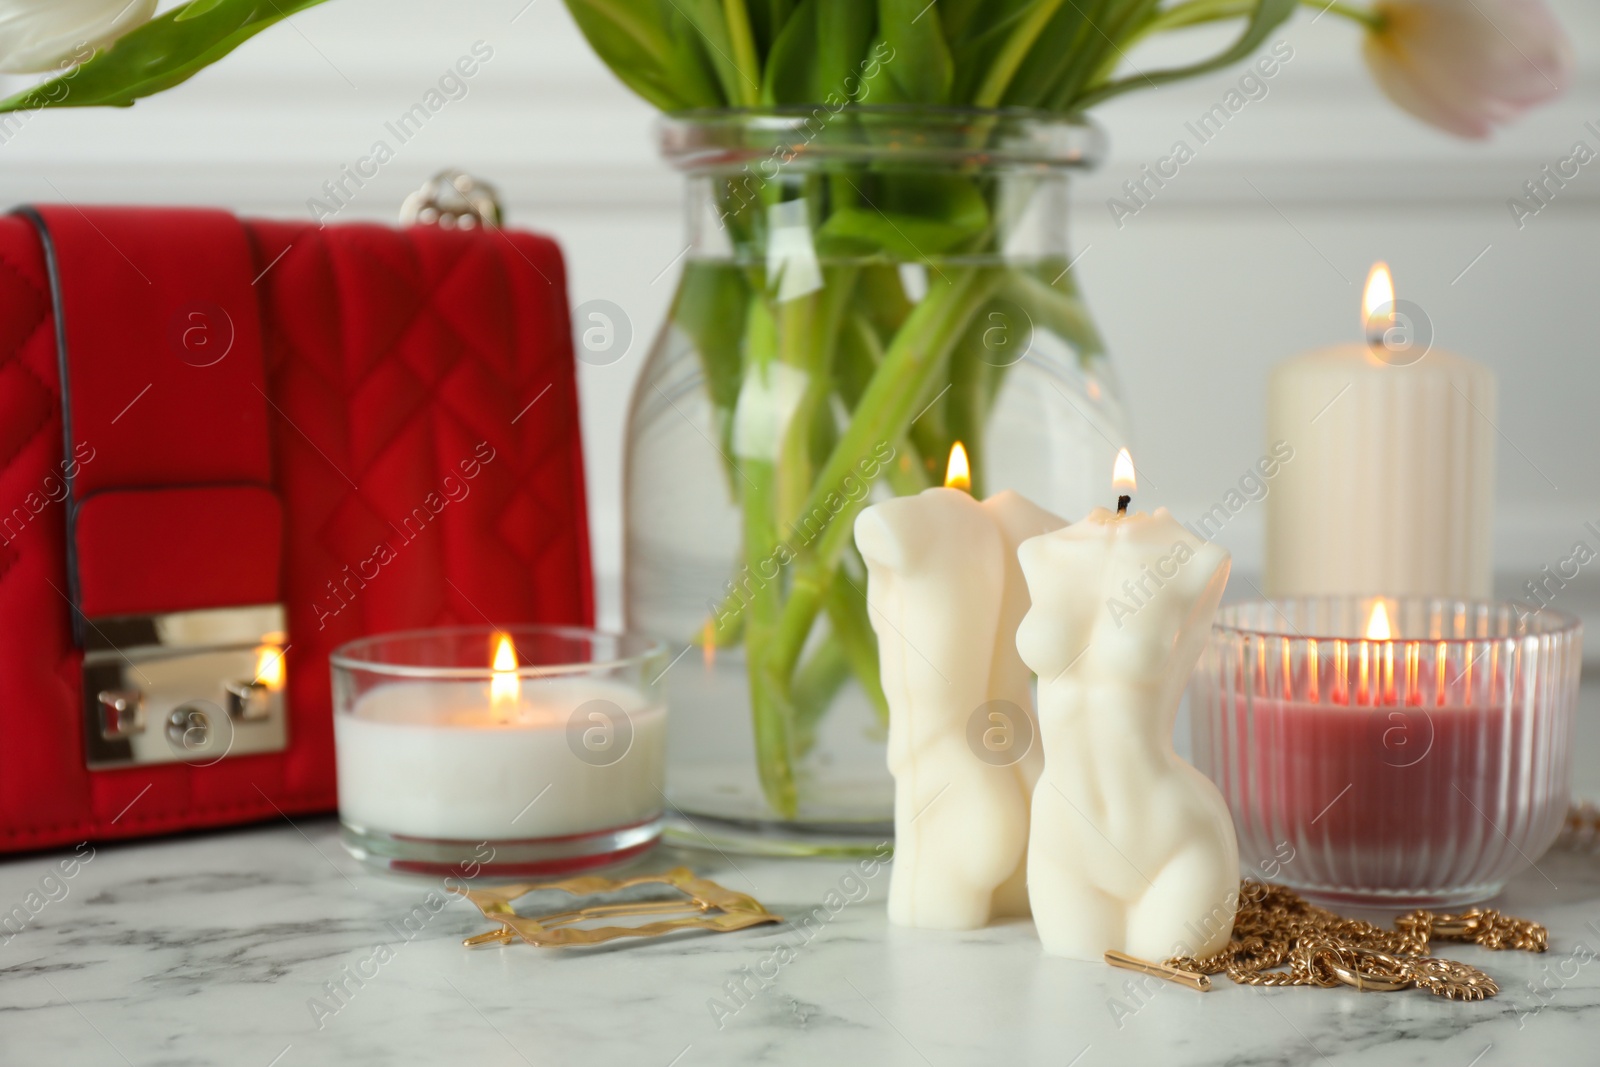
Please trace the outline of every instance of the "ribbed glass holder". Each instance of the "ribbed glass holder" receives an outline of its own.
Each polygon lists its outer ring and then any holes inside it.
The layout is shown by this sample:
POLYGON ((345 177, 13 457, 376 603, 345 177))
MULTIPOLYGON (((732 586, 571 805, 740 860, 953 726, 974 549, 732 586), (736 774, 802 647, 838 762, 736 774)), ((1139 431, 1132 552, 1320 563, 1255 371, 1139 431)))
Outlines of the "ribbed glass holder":
POLYGON ((1524 613, 1516 605, 1417 598, 1310 597, 1224 605, 1190 688, 1195 762, 1221 789, 1234 817, 1244 875, 1282 884, 1326 903, 1376 907, 1456 906, 1493 897, 1509 879, 1535 864, 1559 834, 1569 800, 1569 746, 1581 665, 1581 628, 1575 619, 1553 612, 1524 613))

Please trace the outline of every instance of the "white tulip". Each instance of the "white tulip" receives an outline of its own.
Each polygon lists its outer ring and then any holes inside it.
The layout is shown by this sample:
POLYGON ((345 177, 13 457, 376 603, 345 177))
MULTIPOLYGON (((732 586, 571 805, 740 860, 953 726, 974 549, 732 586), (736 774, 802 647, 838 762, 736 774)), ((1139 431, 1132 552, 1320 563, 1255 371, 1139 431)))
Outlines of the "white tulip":
POLYGON ((1365 58, 1379 86, 1395 103, 1428 123, 1464 137, 1486 138, 1496 124, 1508 122, 1523 110, 1559 94, 1567 87, 1573 62, 1571 48, 1561 27, 1542 0, 1383 0, 1375 6, 1379 24, 1366 36, 1365 58))
POLYGON ((0 73, 25 73, 56 72, 73 61, 87 58, 93 49, 103 48, 149 20, 155 12, 158 0, 0 0, 0 73))

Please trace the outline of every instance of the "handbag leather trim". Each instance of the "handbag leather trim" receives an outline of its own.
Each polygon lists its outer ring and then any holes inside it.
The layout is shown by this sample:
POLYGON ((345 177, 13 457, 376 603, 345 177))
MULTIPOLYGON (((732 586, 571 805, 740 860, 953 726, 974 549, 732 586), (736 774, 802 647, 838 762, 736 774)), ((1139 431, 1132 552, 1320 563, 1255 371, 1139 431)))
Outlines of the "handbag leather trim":
MULTIPOLYGON (((12 212, 31 224, 40 240, 51 301, 60 397, 60 411, 63 439, 63 457, 74 456, 72 413, 68 367, 67 333, 62 288, 55 242, 41 214, 32 205, 23 205, 12 212)), ((65 545, 67 596, 73 610, 71 616, 75 644, 83 648, 84 619, 79 606, 81 599, 78 583, 77 553, 75 539, 70 532, 75 526, 76 497, 75 493, 76 467, 65 467, 62 473, 67 495, 65 500, 68 534, 65 545)))

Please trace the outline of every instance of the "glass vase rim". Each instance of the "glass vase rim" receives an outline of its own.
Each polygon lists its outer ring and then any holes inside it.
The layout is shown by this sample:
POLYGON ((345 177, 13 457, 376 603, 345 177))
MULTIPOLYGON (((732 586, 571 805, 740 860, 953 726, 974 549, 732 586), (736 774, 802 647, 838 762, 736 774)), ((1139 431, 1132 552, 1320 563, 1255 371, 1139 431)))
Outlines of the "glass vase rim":
POLYGON ((613 642, 618 653, 581 661, 568 659, 560 662, 518 662, 515 672, 518 678, 549 678, 611 673, 639 665, 666 652, 666 644, 641 634, 579 626, 547 624, 511 624, 503 626, 477 625, 414 628, 366 635, 339 645, 329 655, 330 668, 406 679, 491 681, 497 672, 490 661, 481 666, 439 663, 396 662, 372 657, 372 653, 382 645, 431 638, 458 639, 480 637, 490 640, 501 635, 510 636, 515 646, 519 638, 553 638, 586 642, 592 647, 600 640, 613 642))
POLYGON ((1417 642, 1435 644, 1459 645, 1531 640, 1547 640, 1582 633, 1582 621, 1576 616, 1550 608, 1518 613, 1519 603, 1489 598, 1465 598, 1411 594, 1401 595, 1305 594, 1291 596, 1253 597, 1220 605, 1212 625, 1213 636, 1283 639, 1298 643, 1310 641, 1391 644, 1417 642), (1521 632, 1498 635, 1464 636, 1407 636, 1398 632, 1389 638, 1370 638, 1360 635, 1302 632, 1289 623, 1288 628, 1247 625, 1241 622, 1224 621, 1225 614, 1235 617, 1244 610, 1267 608, 1280 618, 1286 617, 1280 606, 1288 604, 1339 603, 1365 605, 1383 600, 1387 605, 1416 604, 1471 610, 1489 609, 1509 613, 1521 632))
POLYGON ((1107 151, 1105 128, 1086 114, 1017 107, 988 108, 952 105, 851 103, 834 109, 825 104, 687 109, 662 113, 657 123, 661 156, 684 173, 737 169, 753 161, 792 153, 783 166, 803 158, 808 161, 897 158, 910 162, 1089 170, 1101 163, 1107 151), (875 141, 860 135, 861 123, 881 131, 914 128, 919 135, 912 139, 875 141), (856 120, 843 130, 825 119, 814 133, 808 127, 820 117, 847 115, 856 120), (976 126, 992 122, 981 145, 972 142, 976 126))

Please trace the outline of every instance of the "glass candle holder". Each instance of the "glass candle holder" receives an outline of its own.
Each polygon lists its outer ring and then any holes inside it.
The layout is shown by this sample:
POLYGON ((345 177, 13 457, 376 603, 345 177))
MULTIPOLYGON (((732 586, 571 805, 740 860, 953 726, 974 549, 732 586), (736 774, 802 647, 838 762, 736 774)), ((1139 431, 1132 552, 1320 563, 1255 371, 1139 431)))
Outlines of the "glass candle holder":
POLYGON ((1311 597, 1224 605, 1190 688, 1195 764, 1217 784, 1233 812, 1244 875, 1283 884, 1324 903, 1376 907, 1453 907, 1489 898, 1546 852, 1560 831, 1569 800, 1569 746, 1581 665, 1581 626, 1573 618, 1546 610, 1524 615, 1515 605, 1416 598, 1311 597))
POLYGON ((628 860, 654 845, 663 824, 666 710, 655 685, 667 665, 661 645, 634 637, 562 627, 519 626, 416 631, 373 636, 345 644, 331 655, 340 815, 344 845, 355 856, 378 867, 419 873, 519 877, 574 872, 628 860))

